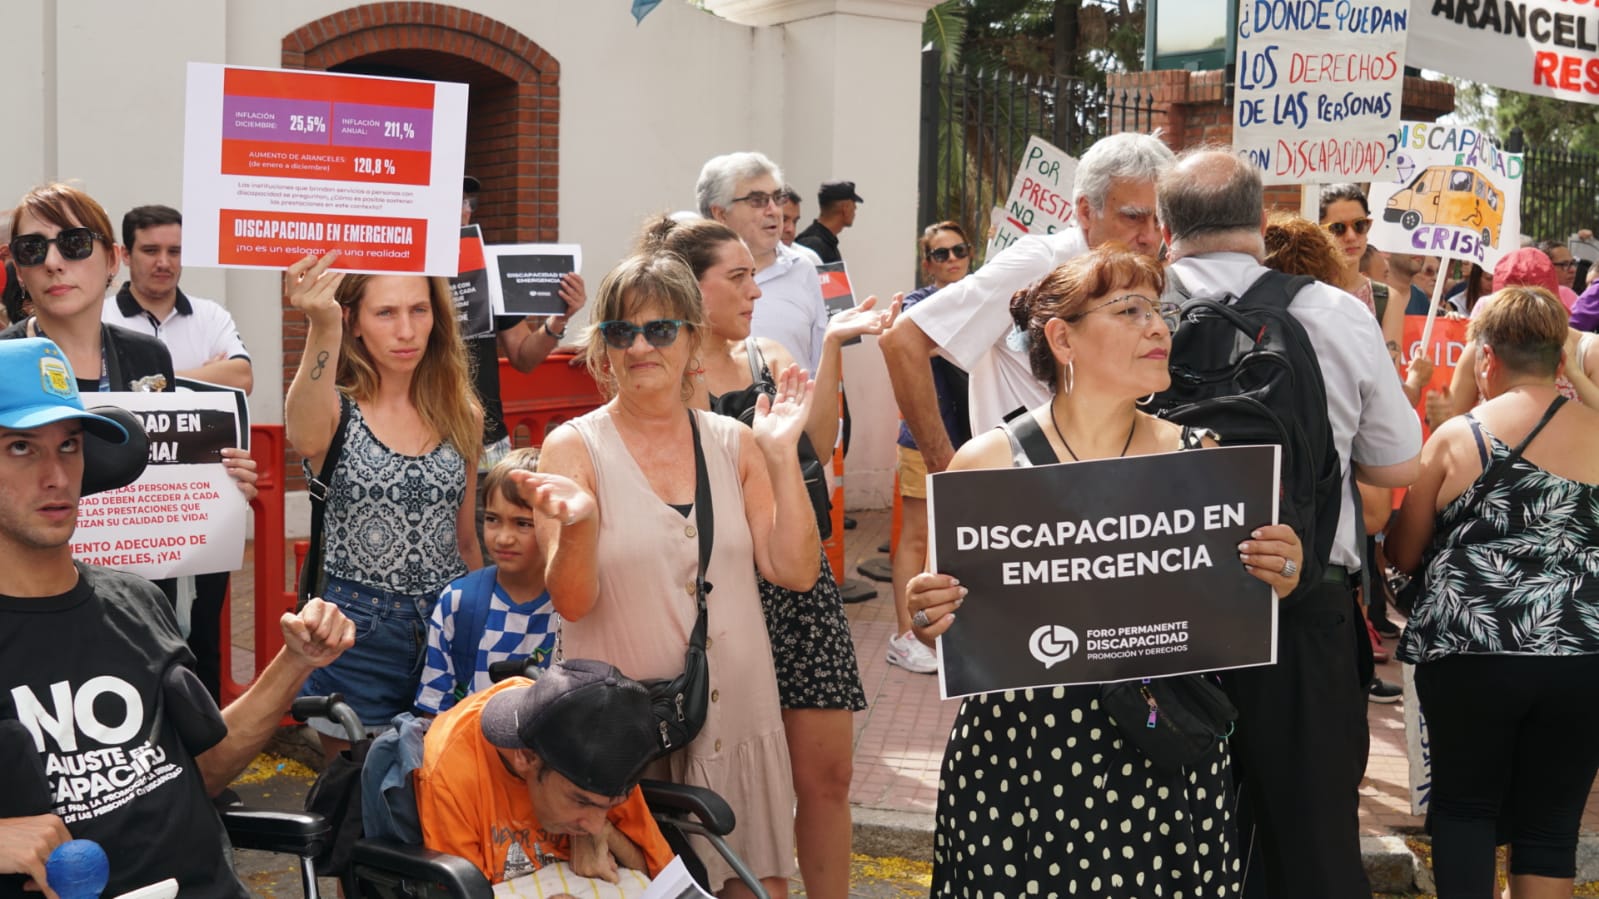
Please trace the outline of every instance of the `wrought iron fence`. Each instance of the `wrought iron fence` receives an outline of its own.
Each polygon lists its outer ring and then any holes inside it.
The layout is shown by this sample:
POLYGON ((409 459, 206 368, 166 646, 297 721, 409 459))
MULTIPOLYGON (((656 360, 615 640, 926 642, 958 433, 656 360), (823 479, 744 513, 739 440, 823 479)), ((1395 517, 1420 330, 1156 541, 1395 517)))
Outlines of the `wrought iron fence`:
POLYGON ((1521 200, 1521 230, 1523 234, 1540 239, 1551 239, 1562 243, 1580 229, 1599 229, 1599 154, 1575 151, 1560 147, 1525 147, 1521 129, 1513 129, 1505 149, 1524 154, 1521 200))
POLYGON ((1003 71, 963 70, 946 74, 939 72, 937 51, 927 50, 923 55, 921 109, 919 219, 923 225, 949 218, 966 226, 979 248, 985 246, 991 209, 1004 203, 1027 141, 1035 134, 1075 157, 1100 137, 1118 131, 1150 131, 1154 110, 1153 95, 1142 91, 1105 91, 1079 79, 1053 76, 1019 75, 1003 71))

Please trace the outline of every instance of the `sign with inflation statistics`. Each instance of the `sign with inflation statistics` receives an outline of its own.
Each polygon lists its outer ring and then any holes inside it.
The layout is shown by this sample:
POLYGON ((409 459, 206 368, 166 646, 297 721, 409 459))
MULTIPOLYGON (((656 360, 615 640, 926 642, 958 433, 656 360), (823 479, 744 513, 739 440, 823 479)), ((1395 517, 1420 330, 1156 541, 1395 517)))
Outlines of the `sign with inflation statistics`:
POLYGON ((1260 167, 1267 185, 1371 180, 1383 169, 1389 151, 1385 140, 1399 122, 1410 0, 1365 0, 1357 4, 1327 0, 1244 0, 1239 5, 1237 74, 1234 95, 1234 148, 1260 167))
POLYGON ((340 251, 335 267, 346 271, 454 276, 457 272, 458 234, 464 154, 467 86, 449 83, 190 63, 188 70, 184 166, 185 260, 186 265, 280 269, 306 255, 340 251))

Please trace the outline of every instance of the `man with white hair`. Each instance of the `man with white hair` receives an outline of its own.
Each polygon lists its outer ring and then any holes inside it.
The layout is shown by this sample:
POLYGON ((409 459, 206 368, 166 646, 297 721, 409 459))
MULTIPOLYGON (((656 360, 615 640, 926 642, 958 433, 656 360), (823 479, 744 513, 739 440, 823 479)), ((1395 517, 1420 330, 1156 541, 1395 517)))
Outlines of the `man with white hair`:
POLYGON ((940 415, 929 359, 936 351, 970 373, 969 394, 971 433, 976 434, 998 426, 1009 411, 1048 402, 1050 387, 1032 376, 1025 349, 1010 347, 1005 340, 1012 327, 1009 305, 1013 293, 1034 284, 1060 265, 1104 242, 1115 241, 1153 257, 1161 242, 1156 213, 1155 181, 1175 157, 1158 137, 1123 132, 1097 141, 1078 163, 1073 184, 1074 222, 1055 234, 1027 235, 988 261, 980 270, 926 298, 906 312, 880 339, 899 409, 925 458, 929 474, 945 470, 954 452, 940 415))
POLYGON ((745 151, 716 156, 703 165, 695 190, 700 215, 726 225, 743 239, 755 259, 756 281, 762 293, 752 319, 752 334, 779 342, 813 376, 819 369, 828 317, 816 270, 806 258, 781 242, 786 190, 780 168, 762 153, 745 151))

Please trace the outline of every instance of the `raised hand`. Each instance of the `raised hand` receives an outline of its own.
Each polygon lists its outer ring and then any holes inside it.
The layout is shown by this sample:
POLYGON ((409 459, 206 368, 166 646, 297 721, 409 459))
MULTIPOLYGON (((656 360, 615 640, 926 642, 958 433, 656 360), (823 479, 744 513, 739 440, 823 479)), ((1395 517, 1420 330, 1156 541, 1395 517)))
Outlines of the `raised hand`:
POLYGON ((778 447, 795 447, 809 419, 814 383, 806 372, 795 364, 791 364, 776 377, 776 396, 761 395, 757 400, 752 426, 757 443, 778 447))
POLYGON ((824 339, 841 342, 867 334, 880 334, 890 326, 897 314, 903 294, 896 294, 887 310, 873 311, 878 301, 875 296, 869 296, 859 305, 834 315, 829 320, 824 339))
POLYGON ((570 526, 592 518, 597 514, 597 504, 592 494, 574 481, 564 476, 546 473, 515 471, 511 475, 523 498, 535 511, 557 520, 564 526, 570 526))
POLYGON ((340 254, 335 250, 319 258, 308 255, 288 267, 285 278, 285 292, 291 305, 303 312, 313 324, 323 327, 336 326, 341 320, 341 310, 335 298, 337 288, 344 278, 344 272, 331 272, 327 271, 340 254))
POLYGON ((285 613, 280 620, 286 650, 310 667, 321 668, 331 663, 355 642, 355 625, 334 605, 314 597, 296 613, 285 613))

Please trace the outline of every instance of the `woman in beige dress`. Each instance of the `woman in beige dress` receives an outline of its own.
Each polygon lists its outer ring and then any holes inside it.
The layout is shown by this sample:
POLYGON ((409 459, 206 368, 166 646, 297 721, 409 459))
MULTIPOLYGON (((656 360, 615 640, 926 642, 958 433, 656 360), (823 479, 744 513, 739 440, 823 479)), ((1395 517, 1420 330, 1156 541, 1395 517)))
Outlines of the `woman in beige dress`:
MULTIPOLYGON (((809 413, 813 384, 793 365, 779 375, 776 396, 760 400, 752 427, 686 405, 698 369, 703 316, 699 291, 690 269, 674 255, 631 257, 607 275, 600 287, 586 349, 588 366, 612 398, 604 406, 553 431, 544 445, 539 474, 518 475, 532 504, 550 514, 539 526, 551 599, 564 619, 562 650, 567 658, 602 658, 639 680, 680 674, 690 632, 697 618, 694 583, 698 564, 692 414, 703 445, 714 516, 714 546, 706 578, 709 582, 707 650, 712 695, 704 727, 693 743, 667 757, 652 774, 717 790, 728 800, 739 822, 729 841, 774 897, 784 897, 794 868, 793 788, 771 652, 754 574, 796 591, 808 590, 818 578, 819 543, 795 448, 809 413)), ((750 894, 717 854, 703 851, 711 886, 724 898, 750 894)))

